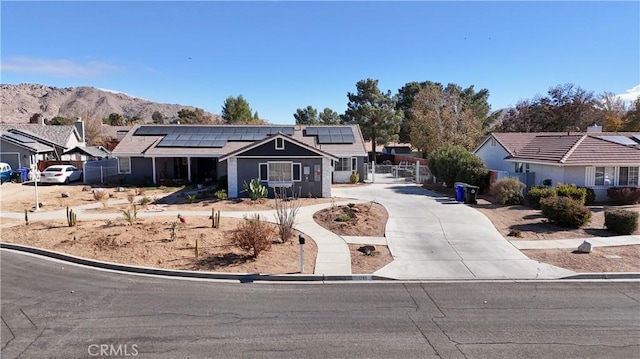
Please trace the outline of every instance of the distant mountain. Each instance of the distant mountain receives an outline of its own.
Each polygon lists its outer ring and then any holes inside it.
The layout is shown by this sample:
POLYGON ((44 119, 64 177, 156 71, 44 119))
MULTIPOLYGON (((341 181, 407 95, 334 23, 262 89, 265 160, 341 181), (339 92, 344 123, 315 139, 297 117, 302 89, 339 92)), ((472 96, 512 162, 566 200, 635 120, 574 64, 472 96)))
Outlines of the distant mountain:
MULTIPOLYGON (((0 86, 0 123, 28 123, 31 116, 37 113, 41 113, 46 120, 58 116, 67 118, 84 117, 92 117, 102 119, 113 113, 121 114, 124 118, 140 117, 146 122, 152 122, 152 114, 156 111, 160 112, 166 119, 175 119, 179 110, 185 109, 194 110, 196 107, 183 105, 158 103, 143 99, 132 97, 122 93, 90 87, 77 87, 59 88, 36 84, 21 84, 17 85, 4 84, 0 86)), ((214 119, 221 117, 211 113, 214 119)))

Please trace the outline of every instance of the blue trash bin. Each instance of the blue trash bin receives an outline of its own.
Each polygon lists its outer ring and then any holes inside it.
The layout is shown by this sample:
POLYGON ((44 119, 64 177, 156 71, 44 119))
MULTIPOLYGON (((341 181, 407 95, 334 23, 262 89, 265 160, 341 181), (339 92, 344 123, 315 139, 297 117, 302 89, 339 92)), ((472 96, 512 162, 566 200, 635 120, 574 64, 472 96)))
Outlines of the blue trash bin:
POLYGON ((28 180, 28 176, 29 168, 18 168, 17 170, 21 172, 22 176, 22 182, 27 182, 28 180))
POLYGON ((465 196, 465 188, 464 184, 455 183, 455 193, 456 201, 460 202, 464 202, 465 196))

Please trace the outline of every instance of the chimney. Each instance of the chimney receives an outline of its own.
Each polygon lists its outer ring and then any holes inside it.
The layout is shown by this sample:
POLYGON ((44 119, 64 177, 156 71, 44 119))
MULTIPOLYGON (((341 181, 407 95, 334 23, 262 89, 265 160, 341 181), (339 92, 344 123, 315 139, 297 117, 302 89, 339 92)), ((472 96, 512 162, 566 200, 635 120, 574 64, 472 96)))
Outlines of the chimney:
POLYGON ((587 133, 601 133, 602 131, 602 126, 599 126, 595 123, 590 126, 587 127, 587 133))
POLYGON ((39 115, 41 116, 38 116, 38 125, 43 126, 45 126, 45 119, 43 115, 39 115))
POLYGON ((74 123, 75 124, 73 124, 78 133, 80 137, 80 141, 84 147, 85 143, 85 134, 84 123, 81 118, 82 117, 78 117, 74 123))

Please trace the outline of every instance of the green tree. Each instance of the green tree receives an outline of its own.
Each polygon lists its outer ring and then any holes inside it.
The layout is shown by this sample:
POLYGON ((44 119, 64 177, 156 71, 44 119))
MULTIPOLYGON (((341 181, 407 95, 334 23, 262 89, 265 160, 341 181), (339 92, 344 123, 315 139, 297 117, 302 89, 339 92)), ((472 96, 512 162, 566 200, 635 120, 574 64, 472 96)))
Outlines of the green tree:
POLYGON ((163 124, 164 122, 164 116, 158 111, 154 111, 152 114, 152 122, 155 124, 163 124))
POLYGON ((196 108, 195 110, 185 109, 178 111, 178 121, 182 124, 211 124, 214 122, 212 116, 200 108, 196 108))
POLYGON ((357 93, 347 93, 349 101, 343 118, 343 122, 349 122, 354 121, 359 124, 363 134, 364 139, 372 141, 372 147, 373 161, 375 164, 376 158, 375 148, 378 143, 387 143, 391 141, 397 141, 402 114, 396 109, 396 98, 391 95, 390 90, 383 94, 378 87, 378 80, 368 79, 359 81, 356 85, 357 93))
POLYGON ((331 108, 326 107, 320 114, 319 112, 318 118, 320 123, 326 125, 334 125, 339 124, 341 123, 339 114, 331 109, 331 108))
POLYGON ((103 119, 103 123, 104 123, 111 126, 122 126, 125 124, 125 120, 123 116, 120 114, 116 113, 112 113, 105 119, 103 119))
POLYGON ((627 112, 623 118, 622 131, 640 131, 640 95, 634 102, 632 108, 627 112))
POLYGON ((49 121, 50 126, 51 125, 72 125, 74 121, 73 119, 63 117, 59 116, 57 116, 53 118, 49 121))
POLYGON ((428 158, 430 171, 439 180, 446 183, 447 187, 452 188, 455 182, 462 182, 482 187, 486 184, 488 171, 482 160, 477 156, 471 153, 462 146, 454 145, 447 145, 436 150, 431 153, 428 158))
POLYGON ((252 110, 247 102, 242 95, 235 98, 230 96, 225 101, 222 107, 222 112, 221 116, 227 124, 234 124, 251 123, 255 121, 255 119, 252 115, 252 110))
POLYGON ((406 118, 405 127, 409 135, 409 142, 425 154, 443 146, 458 144, 468 149, 474 148, 481 137, 484 124, 488 116, 489 108, 487 101, 488 92, 484 90, 476 95, 472 86, 464 90, 456 84, 449 84, 446 88, 438 83, 425 83, 414 97, 409 111, 410 115, 406 118))
POLYGON ((311 125, 318 124, 318 113, 316 109, 310 105, 303 109, 300 108, 299 107, 293 115, 296 121, 295 122, 296 124, 305 125, 311 125))

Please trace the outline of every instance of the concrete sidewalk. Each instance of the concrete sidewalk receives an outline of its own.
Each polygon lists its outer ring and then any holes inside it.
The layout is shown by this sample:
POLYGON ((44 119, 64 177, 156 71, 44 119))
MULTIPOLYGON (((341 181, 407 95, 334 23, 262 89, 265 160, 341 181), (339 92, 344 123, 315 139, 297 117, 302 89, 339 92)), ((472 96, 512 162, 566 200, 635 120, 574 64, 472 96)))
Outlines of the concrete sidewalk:
POLYGON ((577 249, 578 246, 585 241, 587 241, 594 247, 620 246, 633 245, 640 245, 640 235, 624 235, 622 236, 600 237, 582 238, 551 240, 511 240, 510 243, 520 250, 531 249, 558 249, 573 248, 577 249))

